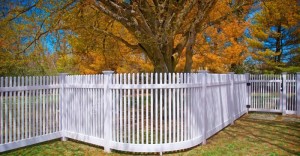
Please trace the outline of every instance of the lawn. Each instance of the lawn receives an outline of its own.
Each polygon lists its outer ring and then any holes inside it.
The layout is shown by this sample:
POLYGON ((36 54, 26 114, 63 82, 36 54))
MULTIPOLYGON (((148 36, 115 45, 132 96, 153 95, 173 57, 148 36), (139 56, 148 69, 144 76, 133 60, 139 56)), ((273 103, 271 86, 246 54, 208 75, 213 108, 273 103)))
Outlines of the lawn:
MULTIPOLYGON (((200 145, 190 149, 169 153, 163 153, 169 155, 268 155, 272 156, 279 155, 300 155, 300 118, 293 116, 283 116, 274 114, 250 113, 237 120, 234 125, 226 128, 207 140, 207 145, 200 145)), ((1 155, 68 155, 105 155, 103 148, 74 141, 68 141, 64 142, 57 140, 48 142, 0 154, 1 155)), ((130 153, 114 151, 108 155, 132 155, 135 153, 130 153)), ((140 155, 141 153, 136 154, 140 155)))

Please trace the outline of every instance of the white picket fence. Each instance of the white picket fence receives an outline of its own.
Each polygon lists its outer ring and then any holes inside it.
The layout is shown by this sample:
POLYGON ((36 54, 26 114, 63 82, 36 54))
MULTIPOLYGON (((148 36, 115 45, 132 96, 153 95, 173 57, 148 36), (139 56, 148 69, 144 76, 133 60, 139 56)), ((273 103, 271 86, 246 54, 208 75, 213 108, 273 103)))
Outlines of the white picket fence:
POLYGON ((197 73, 191 74, 184 73, 170 74, 149 74, 121 74, 93 76, 67 76, 66 79, 63 105, 62 124, 62 132, 65 137, 99 145, 104 146, 106 151, 112 149, 135 152, 161 152, 178 150, 192 147, 201 143, 214 134, 232 122, 246 112, 246 103, 247 99, 246 86, 246 75, 206 74, 197 73))
POLYGON ((270 75, 250 75, 249 81, 250 85, 250 99, 249 97, 251 108, 250 106, 250 111, 274 112, 285 114, 296 114, 300 115, 300 108, 300 79, 300 73, 296 74, 290 74, 282 73, 284 74, 270 75))
POLYGON ((45 77, 12 77, 0 78, 0 144, 0 152, 20 147, 61 137, 61 128, 59 124, 61 120, 59 98, 61 85, 58 76, 53 76, 49 77, 43 76, 45 77))
POLYGON ((188 148, 204 142, 206 139, 229 124, 246 112, 247 95, 246 90, 246 75, 196 73, 190 74, 185 73, 171 74, 113 74, 109 72, 102 75, 92 75, 70 76, 65 75, 57 76, 5 78, 0 78, 0 119, 1 123, 0 152, 58 138, 70 138, 102 146, 108 151, 112 149, 135 152, 160 152, 178 150, 188 148))
POLYGON ((248 111, 246 107, 254 96, 249 96, 253 91, 249 93, 252 89, 247 89, 248 75, 226 74, 209 74, 203 71, 198 73, 168 73, 116 74, 108 71, 100 75, 68 75, 36 77, 0 78, 0 127, 0 152, 6 151, 58 138, 65 140, 69 138, 102 146, 108 153, 111 149, 134 152, 160 152, 173 151, 192 147, 201 143, 205 144, 208 138, 222 129, 248 111))

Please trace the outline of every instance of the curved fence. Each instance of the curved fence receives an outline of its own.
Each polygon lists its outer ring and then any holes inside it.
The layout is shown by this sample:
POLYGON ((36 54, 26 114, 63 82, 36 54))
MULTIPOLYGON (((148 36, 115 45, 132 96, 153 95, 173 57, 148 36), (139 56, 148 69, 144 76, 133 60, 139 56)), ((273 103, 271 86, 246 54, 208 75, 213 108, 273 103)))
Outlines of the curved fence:
POLYGON ((0 94, 1 110, 0 119, 1 123, 0 152, 9 150, 57 138, 68 138, 103 146, 108 153, 111 149, 134 152, 164 152, 189 148, 202 143, 206 144, 206 139, 233 122, 247 111, 246 107, 248 99, 246 75, 228 74, 186 73, 170 73, 114 74, 110 72, 105 72, 101 75, 62 75, 58 77, 42 77, 0 78, 0 94))

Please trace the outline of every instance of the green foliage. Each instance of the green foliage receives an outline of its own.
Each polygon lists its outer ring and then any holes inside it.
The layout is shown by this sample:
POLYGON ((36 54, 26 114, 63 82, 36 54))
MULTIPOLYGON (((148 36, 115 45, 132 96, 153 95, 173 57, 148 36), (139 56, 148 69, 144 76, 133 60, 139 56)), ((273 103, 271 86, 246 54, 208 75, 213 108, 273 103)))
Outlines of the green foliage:
POLYGON ((58 59, 56 63, 57 67, 57 71, 60 73, 78 74, 79 74, 79 70, 76 67, 76 63, 72 57, 73 56, 69 56, 65 54, 60 54, 58 59))
POLYGON ((276 68, 283 72, 294 73, 300 72, 300 66, 290 66, 286 67, 278 67, 276 68))
POLYGON ((4 52, 0 52, 0 77, 3 76, 15 76, 36 75, 53 75, 57 74, 57 71, 52 61, 52 56, 39 56, 35 54, 37 53, 33 53, 27 56, 28 55, 15 55, 10 53, 4 52))

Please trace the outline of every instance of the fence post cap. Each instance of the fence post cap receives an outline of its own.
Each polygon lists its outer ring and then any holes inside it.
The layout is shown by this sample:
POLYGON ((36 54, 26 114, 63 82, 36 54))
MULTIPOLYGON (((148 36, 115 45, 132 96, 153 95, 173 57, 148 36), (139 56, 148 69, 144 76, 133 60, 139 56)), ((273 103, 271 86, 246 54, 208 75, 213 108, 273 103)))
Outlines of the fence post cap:
POLYGON ((111 74, 115 73, 113 72, 115 71, 107 70, 106 71, 102 71, 102 73, 106 75, 111 74))
POLYGON ((208 71, 206 70, 199 70, 198 73, 208 73, 208 71))

